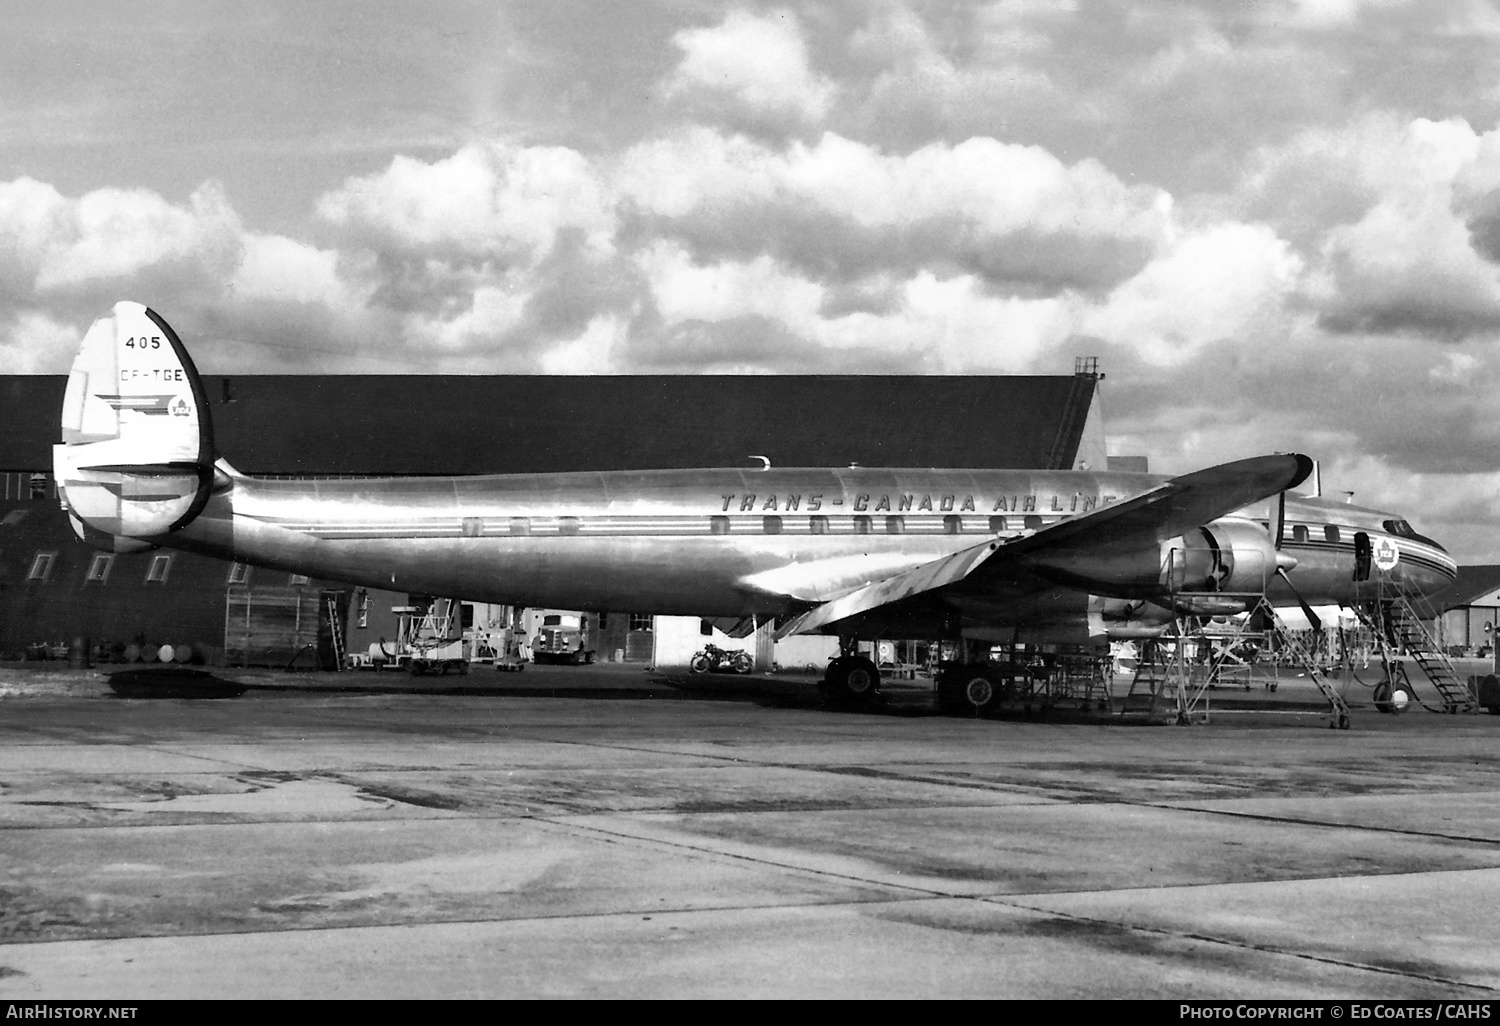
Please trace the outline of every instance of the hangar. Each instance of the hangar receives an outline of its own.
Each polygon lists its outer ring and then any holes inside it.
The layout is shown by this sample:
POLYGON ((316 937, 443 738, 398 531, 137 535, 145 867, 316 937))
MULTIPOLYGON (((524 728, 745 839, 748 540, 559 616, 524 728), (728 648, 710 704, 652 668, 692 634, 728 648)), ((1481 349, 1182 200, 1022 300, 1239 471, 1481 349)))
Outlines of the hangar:
POLYGON ((1497 630, 1500 626, 1500 565, 1459 566, 1458 577, 1453 583, 1429 600, 1438 614, 1436 625, 1436 640, 1451 654, 1482 657, 1494 653, 1497 630))
MULTIPOLYGON (((1079 360, 1071 376, 204 376, 219 454, 244 473, 276 476, 450 475, 733 466, 762 455, 777 466, 876 466, 1071 469, 1108 466, 1096 361, 1079 360)), ((0 658, 60 653, 82 637, 103 657, 170 644, 212 664, 283 665, 300 652, 330 666, 335 628, 350 652, 396 634, 394 609, 420 600, 167 550, 133 556, 98 553, 75 539, 57 503, 50 468, 66 377, 0 375, 0 658)), ((657 635, 690 645, 700 631, 622 610, 600 610, 591 619, 600 653, 640 662, 658 661, 657 635)), ((1138 459, 1118 469, 1145 469, 1138 459)))

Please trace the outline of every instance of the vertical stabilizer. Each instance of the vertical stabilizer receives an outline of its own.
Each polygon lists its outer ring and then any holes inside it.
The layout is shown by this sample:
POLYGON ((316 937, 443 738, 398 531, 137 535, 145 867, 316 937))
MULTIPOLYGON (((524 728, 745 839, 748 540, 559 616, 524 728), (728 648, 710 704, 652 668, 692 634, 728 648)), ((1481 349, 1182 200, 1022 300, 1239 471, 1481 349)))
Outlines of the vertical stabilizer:
POLYGON ((213 441, 207 403, 197 371, 176 333, 157 313, 138 303, 121 302, 89 328, 69 375, 61 419, 61 444, 54 447, 54 470, 63 504, 72 514, 76 525, 117 536, 139 539, 165 535, 191 521, 205 506, 213 480, 213 441))

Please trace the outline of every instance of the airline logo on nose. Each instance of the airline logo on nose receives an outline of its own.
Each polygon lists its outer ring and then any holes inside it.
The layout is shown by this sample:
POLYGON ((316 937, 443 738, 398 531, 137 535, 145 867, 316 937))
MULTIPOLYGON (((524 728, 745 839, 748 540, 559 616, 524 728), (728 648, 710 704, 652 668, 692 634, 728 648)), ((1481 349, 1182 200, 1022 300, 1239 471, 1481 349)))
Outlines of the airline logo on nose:
POLYGON ((1375 564, 1379 569, 1387 571, 1393 569, 1399 561, 1399 548, 1391 539, 1383 538, 1373 547, 1373 559, 1375 564))

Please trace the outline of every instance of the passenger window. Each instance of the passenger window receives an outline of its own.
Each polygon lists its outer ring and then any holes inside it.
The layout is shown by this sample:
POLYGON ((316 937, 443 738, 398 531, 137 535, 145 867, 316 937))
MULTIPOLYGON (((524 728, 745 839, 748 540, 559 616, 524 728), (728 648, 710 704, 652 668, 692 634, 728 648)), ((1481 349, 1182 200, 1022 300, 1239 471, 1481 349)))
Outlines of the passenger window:
POLYGON ((905 534, 904 517, 897 515, 893 515, 885 517, 885 530, 887 534, 894 535, 905 534))
POLYGON ((1007 531, 1007 521, 1005 516, 991 516, 989 519, 989 529, 991 533, 1003 533, 1007 531))
POLYGON ((531 523, 529 517, 511 517, 509 520, 509 533, 514 536, 525 536, 531 534, 531 523))
POLYGON ((463 537, 480 537, 483 533, 483 519, 476 517, 467 517, 462 519, 461 524, 461 533, 463 537))
POLYGON ((1329 542, 1336 543, 1340 541, 1340 532, 1338 527, 1333 525, 1327 525, 1324 529, 1325 539, 1329 542))
POLYGON ((1037 515, 1029 515, 1024 518, 1025 529, 1034 531, 1041 529, 1043 525, 1041 516, 1037 515))
POLYGON ((855 534, 867 534, 871 533, 871 517, 862 515, 857 515, 853 517, 853 529, 855 534))
POLYGON ((580 522, 578 517, 565 516, 558 519, 558 532, 562 535, 577 535, 580 531, 580 522))
POLYGON ((1309 540, 1309 532, 1307 527, 1303 525, 1295 525, 1293 528, 1293 542, 1304 543, 1309 540))
POLYGON ((782 518, 779 516, 765 516, 763 519, 763 532, 766 534, 778 534, 782 533, 782 518))
POLYGON ((730 533, 730 519, 726 516, 712 516, 710 519, 710 530, 712 535, 726 535, 730 533))
POLYGON ((957 515, 950 514, 943 517, 943 530, 945 534, 954 535, 962 533, 962 518, 957 515))
POLYGON ((820 535, 828 533, 829 520, 827 516, 817 515, 809 516, 809 533, 816 535, 820 535))

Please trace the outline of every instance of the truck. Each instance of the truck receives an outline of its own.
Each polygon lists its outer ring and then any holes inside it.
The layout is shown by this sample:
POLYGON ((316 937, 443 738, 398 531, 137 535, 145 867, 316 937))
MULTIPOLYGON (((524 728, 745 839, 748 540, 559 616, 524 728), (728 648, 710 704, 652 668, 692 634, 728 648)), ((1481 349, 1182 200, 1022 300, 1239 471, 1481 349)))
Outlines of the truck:
POLYGON ((574 665, 591 664, 595 658, 595 651, 588 647, 586 617, 569 614, 546 614, 532 642, 532 658, 535 663, 565 663, 574 665))

